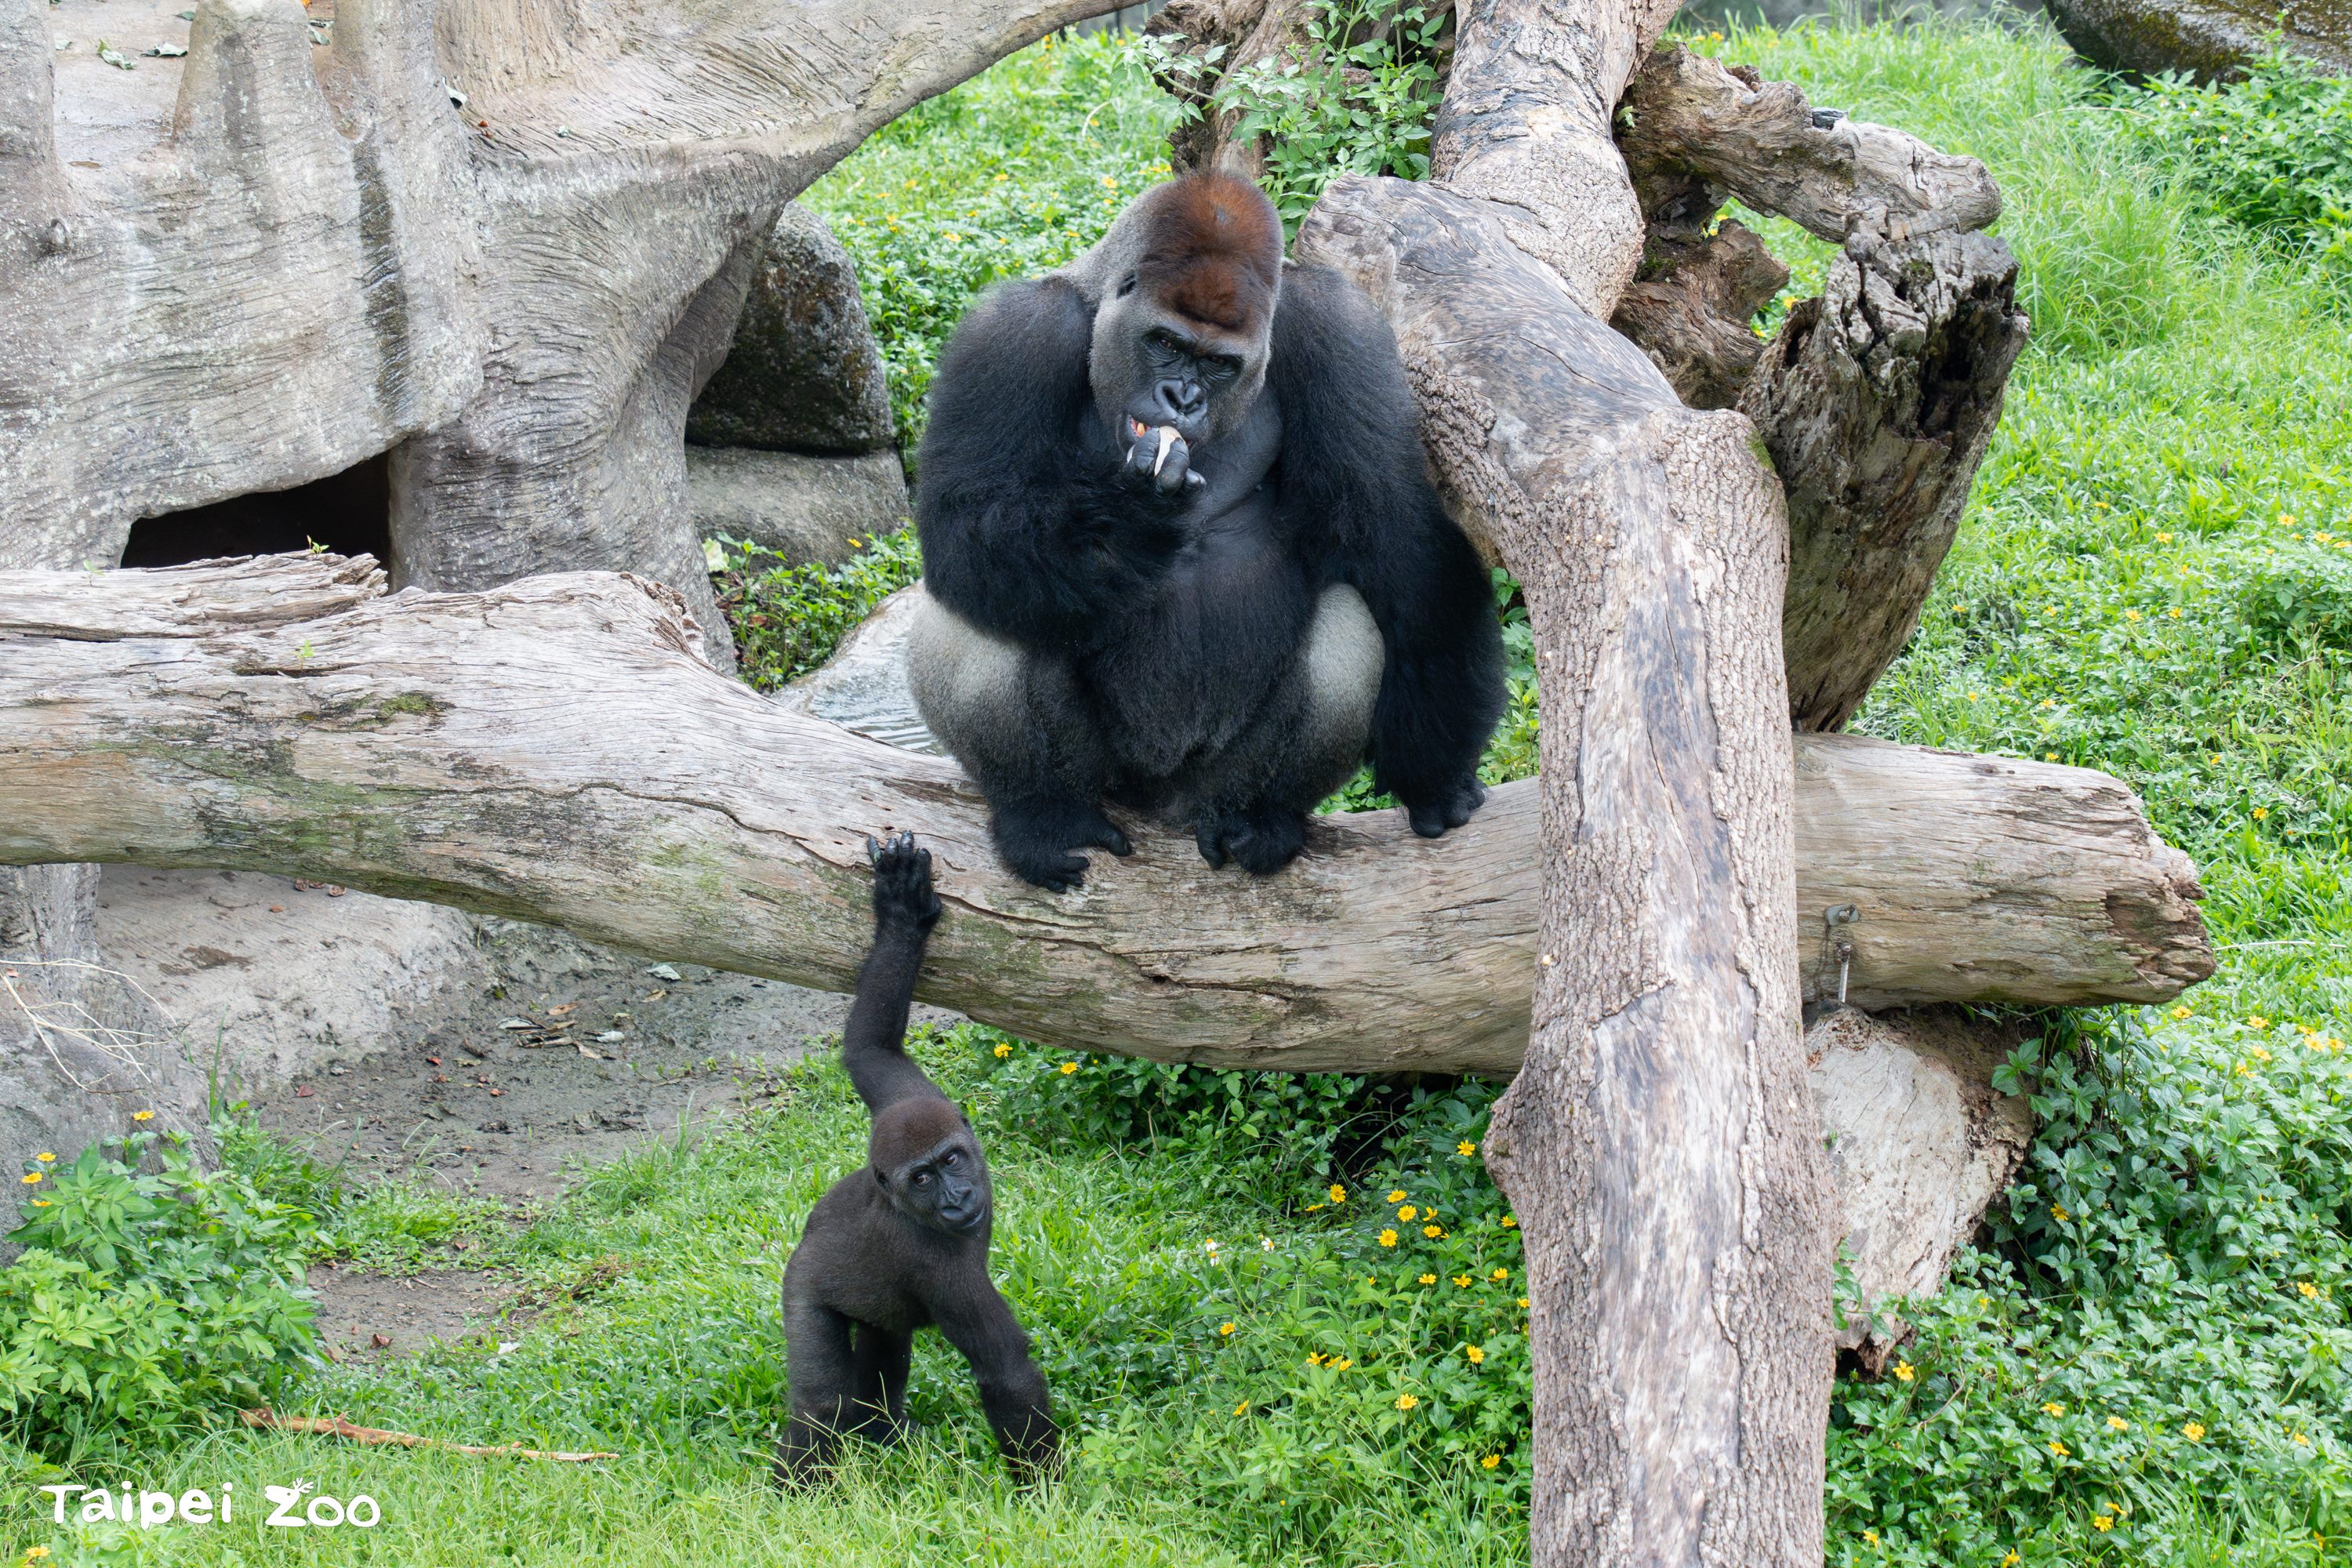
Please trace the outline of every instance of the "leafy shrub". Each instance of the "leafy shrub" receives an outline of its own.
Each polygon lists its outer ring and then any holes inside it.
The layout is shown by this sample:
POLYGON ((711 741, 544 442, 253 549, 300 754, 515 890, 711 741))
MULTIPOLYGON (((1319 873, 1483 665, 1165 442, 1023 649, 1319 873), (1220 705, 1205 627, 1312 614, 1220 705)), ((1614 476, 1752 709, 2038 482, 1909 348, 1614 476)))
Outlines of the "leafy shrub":
POLYGON ((2352 1077, 2342 1039, 2316 1026, 2296 1030, 2263 1017, 2208 1024, 2179 1005, 2154 1029, 2132 1010, 2060 1015, 1999 1074, 2002 1088, 2027 1090, 2042 1126, 2019 1179, 1989 1217, 1997 1253, 1964 1257, 1944 1292, 1903 1309, 1919 1335, 1883 1381, 1838 1380, 1831 1433, 1832 1533, 1851 1563, 2061 1562, 2139 1561, 2172 1546, 2173 1513, 2183 1497, 2259 1497, 2295 1534, 2334 1541, 2352 1521, 2352 1461, 2343 1414, 2352 1407, 2352 1335, 2341 1298, 2352 1276, 2352 1139, 2339 1110, 2352 1077))
MULTIPOLYGON (((1211 112, 1236 112, 1235 139, 1263 138, 1265 159, 1261 182, 1291 237, 1330 179, 1346 173, 1420 179, 1428 174, 1432 121, 1444 94, 1438 69, 1448 16, 1406 0, 1312 0, 1305 15, 1307 48, 1244 65, 1219 79, 1209 97, 1211 112)), ((1138 58, 1170 80, 1192 83, 1218 64, 1222 46, 1201 57, 1179 56, 1160 40, 1146 36, 1138 45, 1138 58)), ((1181 112, 1197 116, 1201 106, 1189 103, 1181 112)))
POLYGON ((2209 88, 2169 75, 2118 96, 2137 135, 2221 215, 2297 250, 2308 250, 2328 266, 2352 275, 2352 79, 2325 74, 2309 61, 2280 49, 2255 62, 2242 83, 2209 88))
POLYGON ((2315 646, 2352 651, 2352 562, 2321 540, 2307 547, 2299 542, 2253 569, 2241 591, 2239 612, 2258 635, 2290 647, 2315 646))
POLYGON ((757 689, 772 690, 824 662, 845 637, 886 597, 919 579, 921 569, 919 542, 911 529, 875 537, 841 565, 789 564, 774 551, 726 537, 718 541, 726 566, 713 574, 713 586, 737 647, 743 679, 757 689))
POLYGON ((312 1308, 302 1260, 317 1229, 310 1215, 267 1197, 240 1172, 201 1172, 184 1145, 141 1131, 125 1140, 118 1158, 93 1145, 68 1165, 44 1155, 26 1163, 22 1223, 8 1237, 24 1252, 0 1277, 0 1403, 18 1440, 47 1452, 78 1448, 99 1436, 147 1439, 265 1400, 313 1350, 312 1308), (139 1169, 152 1152, 160 1157, 153 1173, 139 1169))

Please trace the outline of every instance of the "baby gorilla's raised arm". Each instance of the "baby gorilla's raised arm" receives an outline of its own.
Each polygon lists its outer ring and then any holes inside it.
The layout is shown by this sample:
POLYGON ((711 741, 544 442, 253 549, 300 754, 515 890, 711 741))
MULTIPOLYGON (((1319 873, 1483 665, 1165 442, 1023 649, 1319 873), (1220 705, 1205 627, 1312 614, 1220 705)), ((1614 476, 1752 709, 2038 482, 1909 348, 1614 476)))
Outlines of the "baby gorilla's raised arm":
POLYGON ((917 847, 912 834, 902 834, 882 844, 868 837, 867 852, 874 867, 873 903, 877 931, 873 947, 860 972, 854 1004, 844 1035, 843 1059, 864 1102, 874 1113, 911 1097, 945 1098, 904 1052, 913 988, 931 929, 940 918, 941 906, 932 886, 929 851, 917 847))

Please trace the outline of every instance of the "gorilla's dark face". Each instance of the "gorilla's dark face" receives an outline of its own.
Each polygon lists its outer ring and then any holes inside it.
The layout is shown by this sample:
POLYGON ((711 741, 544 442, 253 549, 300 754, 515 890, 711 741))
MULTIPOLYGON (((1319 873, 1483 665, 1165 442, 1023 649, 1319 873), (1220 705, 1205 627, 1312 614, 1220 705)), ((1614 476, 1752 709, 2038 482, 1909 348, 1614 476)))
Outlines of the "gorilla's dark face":
POLYGON ((1097 403, 1120 448, 1166 427, 1192 447, 1205 448, 1239 424, 1262 386, 1265 360, 1264 335, 1229 331, 1155 306, 1130 273, 1097 312, 1090 372, 1097 403))
POLYGON ((1152 188, 1129 205, 1097 246, 1070 270, 1084 280, 1096 304, 1087 369, 1097 407, 1117 447, 1163 482, 1171 458, 1180 476, 1190 447, 1206 449, 1241 426, 1262 390, 1283 262, 1283 232, 1270 203, 1249 183, 1219 174, 1194 174, 1152 188))
POLYGON ((974 1135, 959 1112, 943 1100, 910 1100, 893 1105, 877 1118, 869 1150, 870 1166, 894 1208, 912 1222, 949 1237, 968 1237, 987 1226, 992 1211, 991 1183, 974 1135))

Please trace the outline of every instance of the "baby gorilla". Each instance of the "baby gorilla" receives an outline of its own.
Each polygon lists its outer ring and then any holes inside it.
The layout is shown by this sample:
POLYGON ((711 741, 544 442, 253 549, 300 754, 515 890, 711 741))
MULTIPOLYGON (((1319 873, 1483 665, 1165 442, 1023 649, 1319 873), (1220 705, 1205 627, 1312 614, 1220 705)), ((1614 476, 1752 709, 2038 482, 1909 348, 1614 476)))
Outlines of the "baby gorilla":
POLYGON ((903 1051, 912 990, 931 927, 942 912, 931 881, 929 854, 904 834, 880 847, 867 839, 874 868, 875 943, 862 969, 844 1040, 844 1062, 873 1117, 866 1169, 841 1179, 818 1204, 784 1271, 783 1294, 791 1415, 772 1467, 779 1485, 804 1486, 823 1469, 843 1434, 894 1441, 902 1428, 911 1335, 916 1329, 935 1323, 969 1362, 1001 1450, 1024 1483, 1053 1468, 1059 1437, 1043 1375, 1028 1353, 1028 1338, 988 1276, 992 1192, 982 1153, 967 1120, 903 1051))

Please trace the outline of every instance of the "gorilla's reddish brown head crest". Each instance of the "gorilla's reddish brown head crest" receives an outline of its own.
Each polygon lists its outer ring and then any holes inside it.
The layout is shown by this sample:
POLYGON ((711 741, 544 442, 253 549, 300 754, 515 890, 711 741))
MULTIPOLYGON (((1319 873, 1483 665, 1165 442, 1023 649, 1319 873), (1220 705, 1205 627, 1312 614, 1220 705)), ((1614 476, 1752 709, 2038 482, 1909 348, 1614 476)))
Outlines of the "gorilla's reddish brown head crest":
POLYGON ((1200 172, 1160 184, 1141 198, 1143 226, 1141 253, 1136 266, 1137 281, 1150 297, 1202 327, 1255 336, 1270 318, 1279 283, 1283 256, 1283 230, 1273 205, 1253 184, 1227 174, 1200 172))

